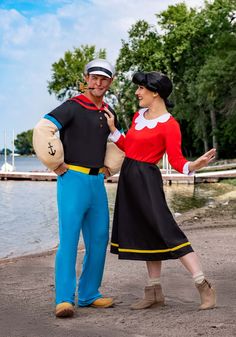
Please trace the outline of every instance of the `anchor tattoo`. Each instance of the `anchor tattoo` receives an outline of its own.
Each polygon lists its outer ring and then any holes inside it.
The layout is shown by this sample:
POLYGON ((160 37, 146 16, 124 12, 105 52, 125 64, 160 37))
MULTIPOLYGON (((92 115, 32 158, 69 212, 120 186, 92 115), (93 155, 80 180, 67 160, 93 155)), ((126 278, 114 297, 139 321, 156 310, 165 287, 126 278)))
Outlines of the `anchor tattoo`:
POLYGON ((56 150, 53 150, 53 147, 49 141, 48 146, 49 144, 48 148, 50 149, 50 152, 47 152, 51 155, 54 156, 56 152, 56 150))

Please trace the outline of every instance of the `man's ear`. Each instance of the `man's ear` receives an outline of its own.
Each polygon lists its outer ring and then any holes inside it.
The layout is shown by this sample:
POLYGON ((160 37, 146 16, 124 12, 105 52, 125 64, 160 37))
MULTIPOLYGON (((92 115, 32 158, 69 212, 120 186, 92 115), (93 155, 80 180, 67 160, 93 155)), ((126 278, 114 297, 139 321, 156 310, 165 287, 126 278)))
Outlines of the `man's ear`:
POLYGON ((80 92, 82 92, 82 93, 86 91, 87 87, 87 83, 81 82, 80 81, 78 87, 80 92))
POLYGON ((89 78, 89 77, 88 73, 86 76, 84 73, 83 78, 85 82, 88 82, 89 78))

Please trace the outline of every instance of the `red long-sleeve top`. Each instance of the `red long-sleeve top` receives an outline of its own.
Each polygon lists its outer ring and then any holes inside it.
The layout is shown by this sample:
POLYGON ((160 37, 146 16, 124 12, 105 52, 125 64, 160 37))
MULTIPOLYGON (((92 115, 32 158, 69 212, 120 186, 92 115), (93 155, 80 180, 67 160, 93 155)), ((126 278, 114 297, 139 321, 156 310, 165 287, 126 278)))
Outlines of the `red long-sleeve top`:
POLYGON ((173 116, 168 113, 153 120, 147 120, 144 116, 145 109, 141 109, 140 111, 136 112, 133 118, 132 124, 126 135, 120 134, 121 135, 116 134, 117 140, 112 139, 120 149, 124 151, 127 157, 136 160, 144 162, 148 162, 157 164, 163 156, 165 152, 167 153, 169 162, 174 169, 182 173, 188 173, 188 162, 182 153, 181 146, 181 133, 179 125, 173 116))

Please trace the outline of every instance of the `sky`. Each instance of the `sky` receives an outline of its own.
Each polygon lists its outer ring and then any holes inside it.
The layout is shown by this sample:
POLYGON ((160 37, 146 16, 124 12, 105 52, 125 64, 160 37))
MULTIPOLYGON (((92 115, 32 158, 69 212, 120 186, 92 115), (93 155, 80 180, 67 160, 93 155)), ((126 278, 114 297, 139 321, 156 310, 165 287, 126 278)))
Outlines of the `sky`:
MULTIPOLYGON (((123 41, 128 39, 128 31, 135 22, 142 19, 151 24, 157 23, 155 14, 165 10, 168 6, 184 1, 178 0, 63 0, 0 0, 0 150, 4 145, 4 133, 6 129, 7 139, 7 147, 11 148, 13 132, 17 134, 33 128, 43 115, 49 112, 61 103, 54 96, 49 94, 47 88, 48 83, 51 79, 52 73, 51 68, 52 64, 64 56, 65 51, 74 49, 86 44, 95 45, 97 50, 105 48, 107 52, 107 59, 114 65, 123 41)), ((203 4, 203 0, 184 0, 188 7, 198 7, 203 4)))

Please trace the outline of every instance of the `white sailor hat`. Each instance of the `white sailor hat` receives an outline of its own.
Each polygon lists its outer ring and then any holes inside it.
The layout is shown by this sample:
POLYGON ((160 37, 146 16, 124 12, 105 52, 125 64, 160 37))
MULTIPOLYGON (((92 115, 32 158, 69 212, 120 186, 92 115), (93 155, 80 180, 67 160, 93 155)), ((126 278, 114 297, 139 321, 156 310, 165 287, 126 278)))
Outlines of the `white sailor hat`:
POLYGON ((105 76, 109 78, 113 78, 115 71, 114 67, 106 60, 104 59, 94 59, 85 66, 85 73, 86 75, 90 74, 94 74, 101 75, 105 76))

